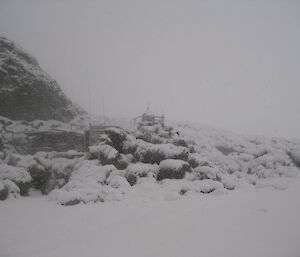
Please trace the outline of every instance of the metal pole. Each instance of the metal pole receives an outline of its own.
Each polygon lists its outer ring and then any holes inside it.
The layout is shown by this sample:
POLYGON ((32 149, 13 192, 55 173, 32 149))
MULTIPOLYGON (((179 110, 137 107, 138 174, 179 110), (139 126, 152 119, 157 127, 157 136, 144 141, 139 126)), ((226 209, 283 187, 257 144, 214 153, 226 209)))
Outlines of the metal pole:
POLYGON ((89 104, 89 128, 91 125, 91 101, 90 88, 90 84, 88 70, 86 71, 88 86, 88 90, 89 104))

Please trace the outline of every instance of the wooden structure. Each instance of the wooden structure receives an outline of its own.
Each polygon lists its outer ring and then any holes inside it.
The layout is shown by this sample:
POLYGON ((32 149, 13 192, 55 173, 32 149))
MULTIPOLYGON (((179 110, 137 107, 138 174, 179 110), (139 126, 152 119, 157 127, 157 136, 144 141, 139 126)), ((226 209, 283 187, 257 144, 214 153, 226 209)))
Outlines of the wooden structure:
POLYGON ((33 154, 39 151, 53 151, 62 152, 70 150, 84 151, 84 134, 79 132, 70 131, 64 130, 53 130, 37 131, 31 130, 33 131, 27 131, 20 133, 15 133, 12 135, 14 139, 13 142, 14 147, 21 153, 33 154), (19 137, 25 134, 25 138, 21 138, 19 137))
POLYGON ((161 124, 163 127, 164 125, 165 118, 163 113, 161 116, 154 115, 150 110, 149 104, 148 102, 146 111, 141 115, 135 118, 134 117, 134 121, 138 123, 140 126, 143 125, 150 125, 161 124))

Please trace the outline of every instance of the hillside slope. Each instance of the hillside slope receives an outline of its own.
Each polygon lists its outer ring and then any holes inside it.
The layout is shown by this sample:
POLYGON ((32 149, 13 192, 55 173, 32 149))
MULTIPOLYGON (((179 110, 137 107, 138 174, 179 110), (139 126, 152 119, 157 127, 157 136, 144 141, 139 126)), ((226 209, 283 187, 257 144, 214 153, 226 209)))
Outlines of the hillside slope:
POLYGON ((74 118, 76 115, 86 113, 83 109, 75 105, 62 91, 57 82, 41 69, 36 59, 11 41, 3 37, 0 37, 0 115, 15 120, 24 120, 31 121, 35 119, 48 120, 52 119, 62 121, 68 121, 74 118))

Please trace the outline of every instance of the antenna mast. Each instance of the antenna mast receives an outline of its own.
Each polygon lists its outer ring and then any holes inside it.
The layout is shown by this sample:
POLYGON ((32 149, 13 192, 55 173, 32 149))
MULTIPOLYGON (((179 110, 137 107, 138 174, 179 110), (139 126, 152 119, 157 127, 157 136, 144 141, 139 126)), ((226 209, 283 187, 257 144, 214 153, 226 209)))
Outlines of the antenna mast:
POLYGON ((86 72, 88 86, 88 90, 89 104, 89 128, 91 125, 91 101, 90 88, 90 84, 88 70, 86 72))
POLYGON ((104 97, 102 97, 102 107, 103 117, 103 121, 105 125, 105 110, 104 105, 105 107, 104 102, 104 97))

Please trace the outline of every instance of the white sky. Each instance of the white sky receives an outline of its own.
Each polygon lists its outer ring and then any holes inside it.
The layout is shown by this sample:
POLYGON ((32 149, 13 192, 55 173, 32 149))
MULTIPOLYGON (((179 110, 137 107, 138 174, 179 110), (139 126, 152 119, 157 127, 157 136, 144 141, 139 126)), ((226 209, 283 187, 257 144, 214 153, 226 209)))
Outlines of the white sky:
POLYGON ((0 34, 14 40, 36 57, 44 70, 55 78, 69 97, 88 110, 87 78, 86 74, 88 69, 92 99, 92 113, 102 114, 102 97, 105 97, 105 110, 107 115, 113 117, 135 117, 144 111, 148 100, 151 104, 151 109, 159 114, 163 108, 167 118, 196 121, 226 128, 240 133, 261 134, 276 136, 300 137, 300 1, 254 0, 250 1, 204 0, 147 0, 105 0, 94 1, 56 0, 0 0, 0 34))

